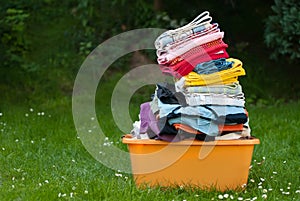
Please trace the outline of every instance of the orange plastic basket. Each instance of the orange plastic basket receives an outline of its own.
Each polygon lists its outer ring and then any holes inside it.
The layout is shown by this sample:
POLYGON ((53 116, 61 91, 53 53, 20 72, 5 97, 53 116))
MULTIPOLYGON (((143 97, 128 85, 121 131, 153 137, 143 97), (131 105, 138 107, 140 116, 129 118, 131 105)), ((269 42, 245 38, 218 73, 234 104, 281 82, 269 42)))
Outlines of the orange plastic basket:
POLYGON ((259 139, 253 138, 254 139, 218 141, 207 142, 186 140, 180 142, 172 143, 156 140, 150 140, 132 139, 126 135, 122 141, 127 144, 130 153, 132 170, 137 187, 150 186, 170 187, 183 186, 189 186, 204 189, 216 189, 221 191, 230 190, 235 190, 243 188, 247 183, 250 163, 251 163, 254 145, 260 143, 259 139))

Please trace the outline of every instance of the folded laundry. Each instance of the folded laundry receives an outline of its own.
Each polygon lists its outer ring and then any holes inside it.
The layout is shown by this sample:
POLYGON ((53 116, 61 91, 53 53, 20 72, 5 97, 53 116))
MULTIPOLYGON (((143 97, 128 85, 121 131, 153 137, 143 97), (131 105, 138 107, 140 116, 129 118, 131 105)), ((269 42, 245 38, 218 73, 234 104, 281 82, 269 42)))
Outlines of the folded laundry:
POLYGON ((222 39, 218 39, 193 48, 170 61, 166 64, 174 65, 179 62, 183 60, 186 60, 191 63, 194 67, 200 63, 207 61, 214 60, 221 58, 226 58, 229 56, 223 57, 222 53, 225 53, 228 46, 228 45, 223 42, 222 39), (209 58, 204 60, 206 61, 199 61, 199 58, 196 64, 192 61, 199 57, 205 57, 209 58))
POLYGON ((140 105, 140 133, 146 133, 148 134, 150 138, 155 136, 159 133, 159 129, 157 125, 157 120, 150 108, 150 102, 146 102, 140 105), (153 133, 152 135, 151 137, 151 133, 153 133))
POLYGON ((210 74, 201 74, 201 75, 195 72, 191 72, 187 75, 180 79, 184 79, 184 85, 187 86, 207 85, 214 84, 229 84, 235 82, 237 82, 238 76, 242 76, 246 74, 245 71, 242 66, 242 62, 241 61, 237 59, 229 58, 228 61, 233 61, 233 67, 222 71, 210 74))
MULTIPOLYGON (((220 39, 222 39, 224 35, 224 32, 216 32, 205 36, 190 40, 184 44, 181 45, 175 49, 170 50, 166 53, 159 56, 158 56, 157 60, 159 64, 164 64, 168 63, 172 60, 195 48, 199 46, 200 46, 202 53, 205 48, 205 44, 210 44, 210 42, 215 41, 220 41, 220 39)), ((195 51, 194 49, 193 53, 195 51)))
POLYGON ((187 139, 195 139, 204 141, 237 139, 250 137, 249 117, 245 105, 245 98, 242 87, 239 83, 238 78, 246 74, 241 61, 234 58, 230 58, 227 52, 228 45, 223 41, 224 33, 219 27, 218 23, 211 23, 212 19, 209 15, 209 12, 205 11, 196 17, 193 21, 186 25, 173 30, 169 30, 161 34, 155 41, 157 60, 162 73, 174 76, 174 83, 157 83, 155 92, 151 97, 152 101, 141 104, 140 109, 139 120, 134 123, 132 132, 137 139, 156 139, 171 142, 175 142, 187 139))
POLYGON ((183 130, 192 134, 203 134, 203 133, 185 124, 176 123, 172 125, 176 128, 175 129, 179 130, 179 129, 183 130))
MULTIPOLYGON (((243 128, 243 124, 239 123, 238 126, 234 127, 231 123, 228 127, 226 124, 223 126, 217 122, 212 121, 205 119, 200 118, 193 116, 184 116, 180 115, 182 116, 172 118, 169 115, 167 118, 167 122, 169 125, 180 124, 184 124, 188 125, 195 130, 199 131, 201 133, 206 134, 210 136, 217 136, 221 134, 222 132, 235 131, 241 131, 243 128)), ((186 130, 185 130, 187 132, 191 132, 186 130)), ((237 114, 235 115, 239 115, 241 114, 237 114)))
POLYGON ((242 86, 238 83, 240 82, 236 82, 234 83, 227 84, 221 85, 216 85, 198 86, 188 87, 184 88, 183 85, 179 86, 180 85, 175 85, 176 88, 175 88, 177 92, 182 92, 187 94, 190 93, 207 93, 220 94, 224 94, 228 96, 244 96, 243 92, 242 91, 242 86))
POLYGON ((228 58, 229 56, 227 52, 226 53, 227 44, 222 44, 213 46, 209 48, 207 48, 197 47, 182 55, 181 56, 174 59, 168 63, 160 65, 161 71, 166 74, 170 74, 177 78, 180 78, 190 73, 194 68, 194 67, 200 63, 218 59, 223 58, 228 58))
POLYGON ((221 71, 221 70, 225 70, 231 68, 233 66, 233 62, 225 59, 226 58, 221 58, 219 59, 210 61, 197 64, 193 70, 195 72, 199 74, 209 74, 221 71))
POLYGON ((228 84, 239 81, 238 80, 238 77, 223 78, 221 77, 207 77, 199 79, 194 79, 198 75, 194 76, 194 74, 190 75, 195 77, 193 78, 193 79, 189 79, 191 78, 190 77, 184 78, 186 77, 181 78, 180 82, 181 81, 183 81, 185 86, 202 86, 206 85, 221 84, 228 84))
MULTIPOLYGON (((219 127, 219 132, 228 131, 242 131, 243 129, 243 124, 234 124, 232 125, 221 125, 217 126, 219 127)), ((196 134, 203 134, 203 133, 189 126, 189 125, 177 123, 175 123, 172 125, 176 128, 175 129, 179 130, 180 129, 185 131, 189 133, 196 134)))
POLYGON ((181 40, 195 33, 202 31, 208 27, 212 26, 211 25, 210 23, 212 19, 209 15, 209 11, 205 11, 199 15, 192 21, 186 25, 182 27, 178 28, 174 30, 169 30, 160 35, 156 40, 154 44, 157 49, 160 49, 172 42, 179 40, 181 40))
POLYGON ((160 56, 166 53, 168 53, 169 50, 172 50, 177 48, 183 44, 184 44, 190 41, 190 40, 198 38, 211 33, 220 32, 220 30, 217 23, 213 23, 213 24, 202 31, 195 33, 181 40, 170 43, 161 49, 157 49, 156 52, 157 56, 160 56))
POLYGON ((230 97, 226 95, 222 94, 211 94, 213 93, 208 94, 192 93, 187 93, 189 94, 185 94, 185 99, 187 104, 191 106, 204 105, 228 105, 244 107, 245 105, 245 103, 244 96, 240 97, 234 97, 232 96, 230 97))
POLYGON ((175 89, 174 85, 166 84, 158 84, 160 83, 156 84, 157 88, 156 89, 156 94, 155 94, 161 102, 168 104, 175 104, 186 105, 186 101, 184 95, 180 92, 176 92, 175 89))
POLYGON ((224 123, 246 123, 247 121, 247 114, 244 107, 237 106, 223 105, 209 105, 187 106, 182 106, 178 104, 167 104, 163 103, 159 100, 158 99, 159 115, 160 118, 165 117, 170 117, 175 115, 177 118, 176 114, 187 116, 199 117, 199 118, 217 122, 220 124, 224 123), (172 114, 171 116, 169 115, 172 114))

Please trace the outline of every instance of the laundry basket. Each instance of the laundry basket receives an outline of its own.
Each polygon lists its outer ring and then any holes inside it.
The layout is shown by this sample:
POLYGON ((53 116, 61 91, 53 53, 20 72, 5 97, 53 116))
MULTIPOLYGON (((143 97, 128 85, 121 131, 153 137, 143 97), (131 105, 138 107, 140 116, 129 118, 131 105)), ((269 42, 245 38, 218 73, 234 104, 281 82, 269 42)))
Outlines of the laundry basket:
POLYGON ((220 191, 242 189, 247 183, 249 171, 254 145, 260 143, 259 139, 255 138, 247 139, 216 141, 207 142, 191 140, 186 140, 178 142, 168 142, 150 139, 134 139, 127 135, 123 137, 122 142, 127 145, 129 150, 131 159, 132 171, 137 187, 157 186, 164 187, 171 187, 186 186, 204 189, 215 189, 220 191))

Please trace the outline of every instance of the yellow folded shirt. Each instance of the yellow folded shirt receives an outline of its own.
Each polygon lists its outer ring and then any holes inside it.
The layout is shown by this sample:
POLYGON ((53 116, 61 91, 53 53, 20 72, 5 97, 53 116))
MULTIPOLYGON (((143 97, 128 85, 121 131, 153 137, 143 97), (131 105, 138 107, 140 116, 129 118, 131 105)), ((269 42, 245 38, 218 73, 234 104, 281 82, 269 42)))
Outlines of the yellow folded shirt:
POLYGON ((232 58, 228 58, 227 61, 229 61, 233 62, 233 67, 225 70, 210 74, 198 74, 195 72, 190 72, 188 75, 184 76, 185 80, 185 86, 197 86, 201 85, 222 84, 229 84, 238 81, 238 76, 241 76, 246 75, 245 71, 242 67, 242 63, 240 60, 232 58))

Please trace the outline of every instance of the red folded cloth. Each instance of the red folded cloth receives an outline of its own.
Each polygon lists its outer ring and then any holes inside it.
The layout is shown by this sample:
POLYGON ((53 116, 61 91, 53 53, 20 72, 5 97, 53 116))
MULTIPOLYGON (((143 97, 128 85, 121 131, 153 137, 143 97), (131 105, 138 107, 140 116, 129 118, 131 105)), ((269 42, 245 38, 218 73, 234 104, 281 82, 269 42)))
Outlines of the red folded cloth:
POLYGON ((163 73, 170 74, 177 78, 179 78, 186 75, 192 71, 197 64, 208 61, 223 58, 229 58, 229 56, 227 52, 226 53, 226 48, 229 46, 223 42, 221 38, 217 40, 195 47, 182 55, 177 57, 168 63, 169 64, 160 65, 160 67, 163 73))

